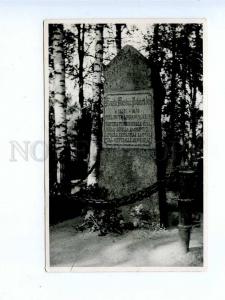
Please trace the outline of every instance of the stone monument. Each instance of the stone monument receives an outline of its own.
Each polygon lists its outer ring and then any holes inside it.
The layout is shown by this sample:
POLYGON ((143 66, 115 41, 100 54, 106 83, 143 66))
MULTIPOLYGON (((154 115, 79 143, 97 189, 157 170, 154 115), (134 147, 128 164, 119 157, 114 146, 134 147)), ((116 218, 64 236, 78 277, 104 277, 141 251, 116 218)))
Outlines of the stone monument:
POLYGON ((99 185, 105 187, 109 192, 109 199, 118 198, 134 193, 148 187, 157 182, 156 147, 154 110, 154 91, 151 78, 152 71, 148 61, 141 53, 131 46, 126 45, 118 54, 105 68, 104 73, 105 80, 104 85, 103 114, 103 138, 100 162, 99 185))

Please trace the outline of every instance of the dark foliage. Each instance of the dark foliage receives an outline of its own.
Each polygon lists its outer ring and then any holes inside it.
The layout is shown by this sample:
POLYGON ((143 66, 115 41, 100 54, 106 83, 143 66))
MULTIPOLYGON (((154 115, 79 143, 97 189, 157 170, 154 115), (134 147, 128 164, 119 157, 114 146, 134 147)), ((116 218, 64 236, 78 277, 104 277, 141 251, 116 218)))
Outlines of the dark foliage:
POLYGON ((87 210, 87 211, 84 217, 84 220, 82 224, 76 227, 77 230, 83 230, 88 229, 92 231, 96 231, 101 236, 105 235, 108 233, 113 233, 122 234, 124 229, 124 220, 123 218, 120 210, 114 207, 110 207, 112 208, 104 209, 96 209, 98 208, 92 209, 94 208, 87 210))

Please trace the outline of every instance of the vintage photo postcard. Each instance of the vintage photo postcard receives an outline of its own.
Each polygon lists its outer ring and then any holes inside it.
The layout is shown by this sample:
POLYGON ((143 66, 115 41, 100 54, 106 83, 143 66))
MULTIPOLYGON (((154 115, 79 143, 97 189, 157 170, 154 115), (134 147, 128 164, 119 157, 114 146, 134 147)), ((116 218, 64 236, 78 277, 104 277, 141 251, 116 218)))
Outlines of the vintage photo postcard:
POLYGON ((75 20, 48 20, 44 22, 45 109, 45 141, 48 146, 45 163, 46 263, 46 271, 100 271, 203 270, 205 265, 204 249, 205 205, 203 198, 203 51, 205 28, 203 19, 168 20, 164 19, 138 19, 75 20))

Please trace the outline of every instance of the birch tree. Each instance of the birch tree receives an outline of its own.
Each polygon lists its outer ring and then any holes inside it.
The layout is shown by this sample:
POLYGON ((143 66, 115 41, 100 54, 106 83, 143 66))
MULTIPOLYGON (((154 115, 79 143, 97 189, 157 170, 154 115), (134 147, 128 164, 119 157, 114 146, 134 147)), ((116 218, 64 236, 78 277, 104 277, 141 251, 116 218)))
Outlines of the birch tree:
POLYGON ((63 45, 63 24, 57 24, 53 26, 52 51, 52 55, 54 67, 54 78, 53 82, 54 90, 54 105, 55 127, 56 144, 57 166, 57 183, 61 184, 64 189, 68 184, 68 180, 66 171, 66 167, 68 158, 67 132, 66 115, 66 108, 65 85, 65 69, 63 45))
POLYGON ((91 139, 90 143, 89 164, 89 170, 92 170, 88 176, 87 185, 93 185, 97 183, 97 179, 99 166, 99 160, 101 141, 101 106, 102 84, 102 76, 103 54, 103 24, 97 24, 95 34, 96 34, 95 57, 95 61, 93 71, 93 93, 92 114, 92 118, 91 139))
POLYGON ((52 29, 53 28, 49 27, 49 79, 49 131, 49 182, 50 196, 53 192, 55 183, 56 183, 57 179, 57 162, 55 144, 56 144, 55 133, 55 124, 54 103, 54 68, 53 57, 52 36, 52 29))

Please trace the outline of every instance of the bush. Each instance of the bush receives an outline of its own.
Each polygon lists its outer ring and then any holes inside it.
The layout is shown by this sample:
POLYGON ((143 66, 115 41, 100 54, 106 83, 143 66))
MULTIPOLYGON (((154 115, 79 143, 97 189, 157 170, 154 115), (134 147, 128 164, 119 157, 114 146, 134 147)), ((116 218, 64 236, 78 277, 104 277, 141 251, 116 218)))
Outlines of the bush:
POLYGON ((100 236, 101 235, 105 235, 108 233, 113 233, 122 234, 124 227, 124 220, 119 209, 115 208, 99 209, 94 209, 92 208, 87 211, 84 217, 84 221, 81 225, 77 227, 78 230, 82 230, 89 229, 92 231, 98 232, 100 236))
POLYGON ((140 204, 135 206, 130 210, 131 222, 133 226, 133 228, 146 228, 152 230, 158 230, 162 229, 158 221, 158 217, 157 213, 152 210, 144 208, 143 204, 140 204))

